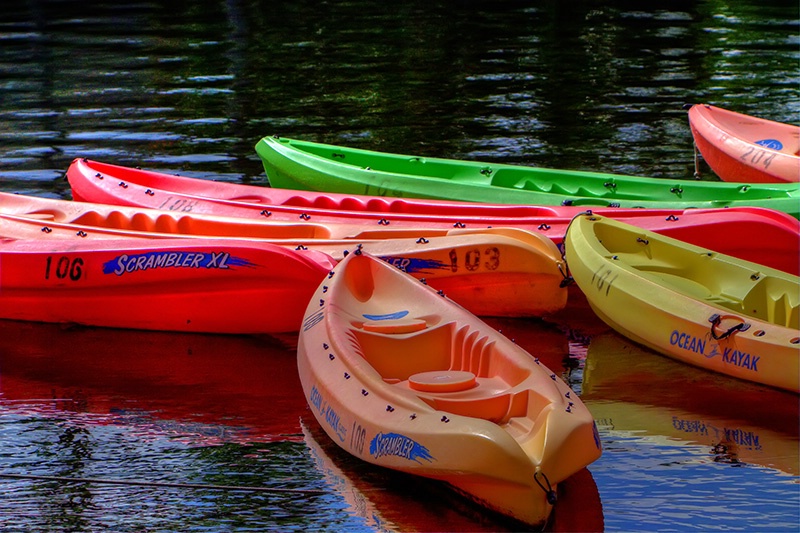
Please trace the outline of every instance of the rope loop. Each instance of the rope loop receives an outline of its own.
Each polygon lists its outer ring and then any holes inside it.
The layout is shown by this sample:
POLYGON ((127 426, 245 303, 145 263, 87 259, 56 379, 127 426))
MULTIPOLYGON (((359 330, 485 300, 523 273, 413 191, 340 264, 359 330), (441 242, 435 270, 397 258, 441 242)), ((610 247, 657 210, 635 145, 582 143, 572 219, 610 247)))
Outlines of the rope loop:
POLYGON ((534 479, 541 489, 545 492, 547 500, 550 505, 555 505, 557 501, 557 493, 552 487, 547 476, 543 473, 537 471, 534 474, 534 479), (547 486, 546 489, 539 479, 539 475, 544 478, 547 486))

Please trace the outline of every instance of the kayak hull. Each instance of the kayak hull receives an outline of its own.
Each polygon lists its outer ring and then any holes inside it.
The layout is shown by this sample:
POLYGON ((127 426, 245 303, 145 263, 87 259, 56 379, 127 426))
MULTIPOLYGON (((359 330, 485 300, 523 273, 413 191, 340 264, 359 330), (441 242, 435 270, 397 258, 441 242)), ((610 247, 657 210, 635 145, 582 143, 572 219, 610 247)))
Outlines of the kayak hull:
POLYGON ((800 182, 800 127, 767 120, 738 113, 706 104, 699 104, 691 107, 688 113, 689 123, 696 147, 710 168, 723 180, 729 182, 774 183, 800 182))
MULTIPOLYGON (((495 226, 513 227, 544 235, 560 246, 570 220, 585 208, 560 206, 492 204, 351 195, 282 189, 184 177, 76 158, 66 173, 76 200, 143 208, 153 208, 180 214, 203 214, 238 217, 247 221, 267 220, 311 226, 333 224, 358 225, 362 230, 370 228, 457 228, 474 229, 495 226)), ((757 207, 730 207, 725 209, 641 209, 599 208, 592 211, 703 247, 800 275, 800 222, 786 213, 757 207)))
POLYGON ((682 209, 745 206, 769 207, 800 218, 800 183, 737 183, 651 178, 580 171, 575 171, 387 153, 278 137, 265 137, 255 145, 271 185, 276 187, 355 194, 514 204, 591 207, 654 208, 682 209))
POLYGON ((463 494, 494 511, 531 525, 543 525, 552 510, 547 487, 552 488, 599 457, 601 452, 592 417, 568 386, 528 353, 437 292, 367 254, 351 254, 334 269, 332 277, 321 284, 308 307, 298 341, 298 370, 309 407, 330 439, 354 456, 373 464, 445 482, 463 494))
POLYGON ((199 241, 171 240, 157 241, 123 239, 93 242, 46 238, 39 240, 0 240, 0 318, 53 323, 74 323, 94 326, 173 331, 240 334, 270 334, 297 331, 306 304, 315 286, 334 264, 328 257, 317 252, 291 252, 269 244, 223 243, 212 240, 199 241))
POLYGON ((17 239, 64 240, 83 243, 121 238, 138 239, 216 239, 229 242, 268 243, 292 251, 313 251, 338 261, 358 248, 373 254, 442 291, 474 313, 484 316, 539 317, 564 309, 567 299, 566 272, 560 250, 545 236, 511 228, 460 229, 394 228, 364 228, 360 226, 282 223, 234 218, 66 201, 0 193, 0 236, 17 239))
POLYGON ((572 276, 599 317, 620 333, 634 341, 675 359, 730 376, 800 393, 800 278, 775 270, 696 247, 596 215, 576 216, 565 239, 566 257, 572 276))

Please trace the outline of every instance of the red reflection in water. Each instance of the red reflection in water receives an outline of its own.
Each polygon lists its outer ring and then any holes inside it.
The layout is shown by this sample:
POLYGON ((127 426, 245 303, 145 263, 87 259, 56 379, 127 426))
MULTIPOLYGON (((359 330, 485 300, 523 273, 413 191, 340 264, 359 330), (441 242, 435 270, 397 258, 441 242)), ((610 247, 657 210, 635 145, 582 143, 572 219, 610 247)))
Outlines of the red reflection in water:
MULTIPOLYGON (((205 424, 220 424, 242 429, 233 433, 235 440, 262 441, 291 438, 300 439, 299 418, 306 408, 296 369, 295 354, 271 339, 243 336, 206 335, 75 327, 7 321, 0 321, 0 400, 49 400, 58 408, 80 412, 118 416, 128 413, 144 412, 159 419, 205 424)), ((198 434, 196 445, 211 444, 198 434)))
MULTIPOLYGON (((494 516, 437 483, 374 467, 351 457, 326 438, 308 413, 296 369, 295 338, 285 338, 281 344, 270 338, 135 331, 0 321, 0 403, 12 404, 21 409, 45 405, 56 410, 87 414, 94 423, 146 424, 141 438, 147 438, 147 423, 160 435, 167 433, 191 445, 206 446, 228 442, 305 441, 321 471, 350 506, 351 511, 379 529, 390 523, 408 531, 486 531, 517 530, 520 526, 494 516), (301 426, 302 416, 313 429, 301 426)), ((603 513, 597 486, 587 469, 559 485, 559 499, 548 529, 554 531, 603 531, 603 513)), ((566 335, 553 326, 537 320, 487 319, 488 323, 532 353, 555 372, 563 372, 569 347, 566 335)))

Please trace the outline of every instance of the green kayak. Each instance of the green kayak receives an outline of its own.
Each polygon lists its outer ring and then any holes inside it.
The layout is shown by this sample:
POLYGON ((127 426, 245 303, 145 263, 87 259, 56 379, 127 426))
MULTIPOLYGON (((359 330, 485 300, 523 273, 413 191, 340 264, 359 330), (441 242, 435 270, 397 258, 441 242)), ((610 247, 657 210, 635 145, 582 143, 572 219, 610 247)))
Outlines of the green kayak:
POLYGON ((741 183, 649 178, 590 172, 550 169, 385 153, 285 138, 275 137, 262 138, 256 146, 271 186, 279 188, 364 195, 421 198, 504 204, 553 205, 661 208, 675 209, 738 206, 755 206, 775 209, 800 218, 800 183, 741 183))

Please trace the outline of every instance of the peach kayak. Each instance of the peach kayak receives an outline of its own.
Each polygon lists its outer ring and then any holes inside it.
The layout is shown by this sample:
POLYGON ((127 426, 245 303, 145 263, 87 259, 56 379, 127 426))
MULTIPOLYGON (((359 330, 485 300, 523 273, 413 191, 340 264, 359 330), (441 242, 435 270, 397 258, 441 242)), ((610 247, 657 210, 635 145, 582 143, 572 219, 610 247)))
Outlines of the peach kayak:
POLYGON ((366 253, 354 253, 338 264, 310 300, 299 336, 298 367, 303 390, 311 411, 332 441, 351 454, 369 463, 445 482, 484 507, 532 526, 543 526, 556 503, 556 486, 600 457, 602 448, 591 414, 567 384, 529 353, 433 289, 366 253))

